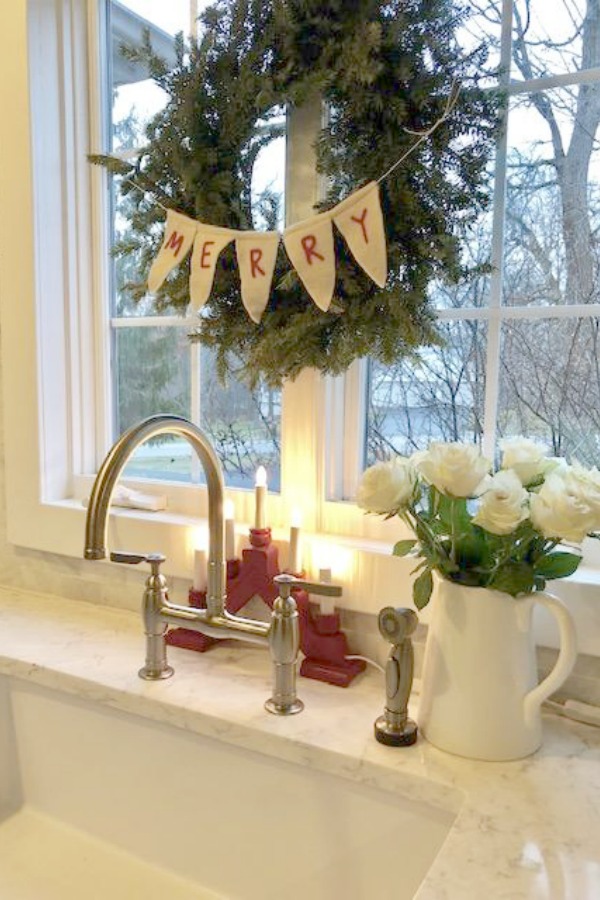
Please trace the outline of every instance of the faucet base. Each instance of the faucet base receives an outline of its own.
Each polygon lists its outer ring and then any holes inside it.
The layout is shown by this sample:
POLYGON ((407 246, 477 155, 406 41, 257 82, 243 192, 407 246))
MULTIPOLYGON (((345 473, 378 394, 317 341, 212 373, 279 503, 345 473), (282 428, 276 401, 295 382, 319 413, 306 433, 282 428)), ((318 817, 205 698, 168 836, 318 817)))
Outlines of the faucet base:
POLYGON ((167 679, 174 674, 174 669, 168 665, 161 669, 152 669, 145 666, 138 671, 138 675, 141 679, 150 681, 167 679))
POLYGON ((418 727, 414 721, 408 718, 401 725, 391 722, 387 716, 383 715, 378 718, 374 724, 374 731, 375 737, 378 742, 388 746, 410 746, 416 743, 417 739, 418 727))
POLYGON ((266 710, 272 714, 281 716, 297 714, 304 709, 304 704, 301 700, 297 698, 291 703, 277 703, 274 698, 269 698, 264 705, 266 710))

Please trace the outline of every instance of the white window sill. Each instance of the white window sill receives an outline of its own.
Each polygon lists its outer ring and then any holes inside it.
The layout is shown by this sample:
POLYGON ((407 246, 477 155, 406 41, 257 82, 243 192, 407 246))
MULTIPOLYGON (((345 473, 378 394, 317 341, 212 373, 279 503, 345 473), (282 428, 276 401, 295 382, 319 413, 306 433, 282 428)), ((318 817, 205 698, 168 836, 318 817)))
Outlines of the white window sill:
MULTIPOLYGON (((375 615, 386 605, 401 606, 411 605, 411 571, 414 567, 414 560, 392 556, 391 542, 366 538, 304 532, 302 536, 304 568, 308 576, 317 577, 319 568, 331 568, 333 580, 343 586, 343 596, 338 606, 344 609, 375 615)), ((198 531, 206 533, 207 523, 204 517, 166 510, 155 512, 112 507, 109 518, 108 549, 138 552, 161 551, 167 558, 165 573, 180 578, 190 578, 193 570, 193 552, 198 531)), ((576 620, 580 652, 600 657, 600 566, 585 563, 571 578, 553 581, 549 589, 567 603, 576 620)), ((41 505, 46 521, 55 523, 44 535, 27 530, 27 539, 13 541, 21 546, 82 559, 83 555, 86 511, 80 500, 61 500, 41 505)), ((535 631, 537 642, 550 647, 557 646, 557 636, 554 621, 541 610, 536 611, 535 631)), ((278 549, 280 566, 285 569, 288 549, 288 531, 284 528, 273 528, 273 540, 278 549)), ((236 521, 237 556, 248 543, 249 524, 236 521)), ((427 625, 430 618, 430 607, 419 613, 421 621, 427 625)))

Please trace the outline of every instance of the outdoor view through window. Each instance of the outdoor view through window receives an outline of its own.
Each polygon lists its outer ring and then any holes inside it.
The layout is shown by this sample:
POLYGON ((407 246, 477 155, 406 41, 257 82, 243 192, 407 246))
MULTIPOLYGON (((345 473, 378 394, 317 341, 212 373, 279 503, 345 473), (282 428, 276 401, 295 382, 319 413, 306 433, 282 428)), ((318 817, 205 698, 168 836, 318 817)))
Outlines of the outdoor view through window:
MULTIPOLYGON (((253 392, 231 378, 225 388, 217 380, 212 353, 188 341, 187 334, 196 323, 167 312, 157 318, 150 297, 140 303, 130 302, 120 286, 126 281, 144 279, 145 273, 137 271, 137 260, 133 254, 114 263, 114 292, 111 318, 116 435, 148 415, 166 413, 182 415, 196 422, 207 432, 221 460, 229 487, 251 487, 259 464, 267 468, 270 491, 280 489, 280 426, 281 392, 261 386, 253 392)), ((124 60, 120 47, 141 41, 145 29, 150 29, 153 47, 168 60, 173 58, 173 36, 179 32, 189 36, 195 6, 201 10, 208 2, 192 3, 188 0, 116 0, 109 5, 111 108, 111 152, 132 159, 144 142, 144 124, 164 106, 167 96, 139 67, 124 60)), ((202 481, 203 475, 186 441, 166 438, 149 442, 139 449, 126 470, 129 475, 183 481, 202 481)), ((261 198, 278 198, 281 224, 283 209, 285 137, 277 138, 259 155, 254 168, 255 227, 261 228, 261 198)), ((112 198, 114 236, 122 239, 127 229, 127 208, 140 202, 140 196, 123 196, 114 183, 112 198)))
POLYGON ((466 236, 464 256, 469 262, 492 263, 492 271, 461 286, 436 285, 431 298, 439 313, 444 347, 421 350, 419 365, 403 363, 391 368, 370 366, 366 455, 369 463, 394 451, 410 453, 436 439, 483 442, 489 452, 501 436, 523 434, 545 443, 551 453, 577 459, 586 464, 597 464, 600 456, 600 368, 598 352, 600 301, 600 156, 596 137, 600 118, 600 1, 588 0, 517 0, 512 4, 494 0, 471 0, 472 20, 463 37, 466 51, 472 36, 487 33, 492 43, 491 64, 501 64, 500 81, 508 92, 507 137, 501 137, 489 183, 495 187, 494 206, 466 236), (502 13, 513 18, 502 28, 502 13))
MULTIPOLYGON (((600 0, 463 0, 472 17, 458 35, 465 53, 486 34, 490 42, 489 87, 500 86, 507 93, 506 120, 488 176, 494 203, 461 238, 466 265, 481 264, 481 273, 457 285, 437 283, 430 292, 442 340, 439 346, 422 349, 417 358, 388 367, 372 362, 362 387, 366 394, 364 434, 358 453, 363 467, 396 451, 406 455, 436 439, 477 442, 491 454, 499 437, 522 434, 542 441, 551 452, 594 466, 600 458, 600 363, 598 357, 600 302, 600 155, 596 138, 600 117, 600 0)), ((132 307, 119 289, 129 267, 137 265, 134 257, 116 267, 112 318, 117 432, 152 412, 167 411, 189 416, 205 428, 219 451, 230 486, 250 486, 258 463, 267 466, 270 488, 278 489, 281 394, 262 387, 252 393, 236 382, 223 389, 215 377, 212 355, 187 341, 188 324, 178 316, 155 316, 150 301, 132 307)), ((121 60, 119 45, 141 39, 143 25, 150 23, 157 46, 168 57, 176 31, 189 33, 194 4, 187 0, 113 0, 111 10, 113 152, 133 154, 144 140, 143 125, 166 100, 145 74, 121 60)), ((172 442, 145 446, 131 465, 134 473, 186 480, 199 478, 186 447, 172 442)), ((261 227, 258 195, 266 189, 279 198, 282 225, 285 137, 280 137, 266 149, 256 165, 257 227, 261 227)), ((125 205, 137 202, 131 194, 125 199, 115 192, 114 229, 121 235, 126 228, 125 205)))

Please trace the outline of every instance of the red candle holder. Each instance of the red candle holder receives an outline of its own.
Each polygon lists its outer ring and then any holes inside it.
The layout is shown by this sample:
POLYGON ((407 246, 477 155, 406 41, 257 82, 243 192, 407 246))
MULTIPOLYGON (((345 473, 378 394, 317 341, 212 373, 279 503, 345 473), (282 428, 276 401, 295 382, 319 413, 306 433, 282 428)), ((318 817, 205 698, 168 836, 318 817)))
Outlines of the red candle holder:
MULTIPOLYGON (((341 631, 339 613, 322 615, 317 606, 309 602, 309 595, 299 587, 292 591, 299 611, 300 646, 304 656, 300 669, 301 675, 345 688, 367 665, 361 660, 347 659, 349 651, 345 634, 341 631)), ((249 534, 250 546, 242 550, 242 559, 227 561, 227 593, 226 608, 229 613, 236 614, 254 597, 259 596, 270 609, 279 593, 272 579, 280 573, 277 547, 271 542, 271 528, 258 529, 251 528, 249 534)), ((168 630, 166 641, 169 645, 204 653, 220 640, 184 628, 168 630)), ((189 590, 189 605, 200 609, 206 607, 206 591, 189 590)), ((291 573, 300 577, 300 573, 291 573)))

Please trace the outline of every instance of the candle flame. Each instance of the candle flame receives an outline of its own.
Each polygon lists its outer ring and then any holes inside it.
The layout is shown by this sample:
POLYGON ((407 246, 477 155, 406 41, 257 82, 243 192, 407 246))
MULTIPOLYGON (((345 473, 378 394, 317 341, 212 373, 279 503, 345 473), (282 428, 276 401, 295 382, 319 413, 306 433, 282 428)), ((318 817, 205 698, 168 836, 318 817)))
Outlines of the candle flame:
POLYGON ((235 512, 234 502, 230 499, 224 500, 224 518, 227 520, 233 520, 235 512))
POLYGON ((265 467, 261 465, 257 469, 255 479, 255 487, 267 487, 267 473, 265 467))
POLYGON ((291 513, 290 519, 290 523, 291 527, 300 528, 302 523, 302 514, 301 510, 297 507, 293 507, 291 513))

